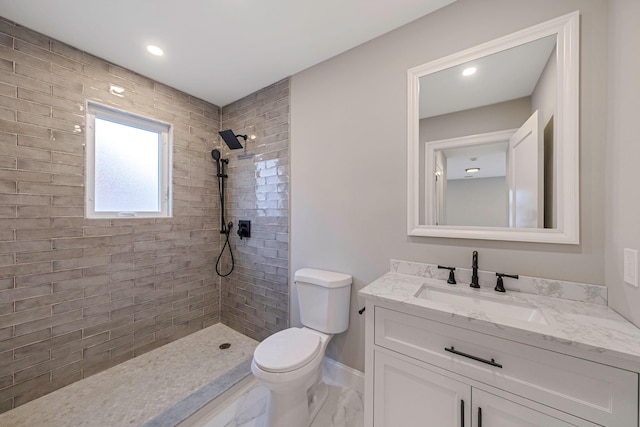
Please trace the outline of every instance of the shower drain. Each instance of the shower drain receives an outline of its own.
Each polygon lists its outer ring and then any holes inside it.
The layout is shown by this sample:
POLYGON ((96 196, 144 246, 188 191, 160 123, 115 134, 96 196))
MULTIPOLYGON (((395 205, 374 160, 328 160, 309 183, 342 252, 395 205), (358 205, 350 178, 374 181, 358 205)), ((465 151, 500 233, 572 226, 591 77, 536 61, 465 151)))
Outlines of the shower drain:
POLYGON ((224 343, 220 345, 219 348, 225 350, 223 349, 227 349, 230 348, 231 344, 229 343, 224 343))

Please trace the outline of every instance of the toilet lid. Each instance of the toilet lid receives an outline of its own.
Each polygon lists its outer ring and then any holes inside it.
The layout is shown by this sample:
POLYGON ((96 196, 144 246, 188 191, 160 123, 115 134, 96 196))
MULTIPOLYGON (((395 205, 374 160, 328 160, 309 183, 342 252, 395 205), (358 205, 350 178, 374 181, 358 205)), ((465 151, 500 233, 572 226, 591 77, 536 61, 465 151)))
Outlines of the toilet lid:
POLYGON ((299 328, 289 328, 272 335, 259 344, 254 353, 254 362, 262 369, 269 372, 287 372, 292 371, 309 363, 319 350, 321 346, 320 337, 312 332, 299 328))

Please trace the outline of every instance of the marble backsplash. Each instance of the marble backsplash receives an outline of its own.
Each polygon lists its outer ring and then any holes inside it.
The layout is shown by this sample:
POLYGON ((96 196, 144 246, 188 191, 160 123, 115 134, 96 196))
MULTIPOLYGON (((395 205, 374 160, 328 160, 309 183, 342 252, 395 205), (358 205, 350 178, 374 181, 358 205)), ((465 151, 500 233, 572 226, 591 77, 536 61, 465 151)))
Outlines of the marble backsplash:
MULTIPOLYGON (((507 292, 513 291, 596 304, 607 305, 607 288, 604 286, 525 276, 519 274, 519 279, 504 278, 504 286, 507 292)), ((392 272, 447 281, 450 271, 446 269, 439 269, 437 265, 425 263, 398 260, 392 259, 390 263, 390 271, 392 272)), ((497 278, 495 272, 478 270, 479 283, 481 287, 495 287, 497 278)), ((455 268, 455 275, 458 285, 468 285, 471 281, 472 270, 467 268, 455 268)))

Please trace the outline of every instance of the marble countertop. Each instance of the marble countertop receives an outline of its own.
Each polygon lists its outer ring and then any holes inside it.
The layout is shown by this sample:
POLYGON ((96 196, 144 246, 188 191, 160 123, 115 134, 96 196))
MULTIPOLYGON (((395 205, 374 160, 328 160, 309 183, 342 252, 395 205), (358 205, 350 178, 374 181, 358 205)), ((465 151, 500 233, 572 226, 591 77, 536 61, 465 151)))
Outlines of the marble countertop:
POLYGON ((508 332, 530 340, 534 338, 569 346, 574 348, 624 360, 640 366, 640 330, 606 305, 508 290, 505 294, 496 293, 492 288, 485 287, 478 290, 469 287, 466 282, 461 282, 457 285, 447 285, 446 280, 401 273, 393 271, 384 275, 360 291, 360 295, 366 299, 395 304, 401 309, 410 306, 416 311, 450 317, 456 321, 460 321, 494 329, 498 332, 508 332), (524 305, 537 308, 545 318, 546 324, 530 322, 507 317, 497 311, 488 310, 484 311, 418 297, 423 285, 453 293, 517 305, 524 305))

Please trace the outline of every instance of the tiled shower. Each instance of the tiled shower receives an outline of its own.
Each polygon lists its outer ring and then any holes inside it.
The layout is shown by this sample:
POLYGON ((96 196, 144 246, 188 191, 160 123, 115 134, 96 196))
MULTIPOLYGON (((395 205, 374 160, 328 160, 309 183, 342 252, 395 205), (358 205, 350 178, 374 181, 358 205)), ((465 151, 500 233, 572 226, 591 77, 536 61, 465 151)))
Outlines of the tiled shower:
MULTIPOLYGON (((288 135, 289 107, 288 80, 281 81, 222 109, 0 18, 0 413, 219 321, 259 340, 288 325, 288 135), (168 219, 84 219, 84 109, 88 100, 173 124, 173 217, 168 219), (234 231, 231 238, 236 264, 233 274, 222 280, 215 274, 215 262, 221 246, 218 193, 211 150, 221 146, 217 131, 228 128, 257 136, 244 150, 224 151, 223 156, 230 159, 227 220, 252 220, 252 238, 240 241, 234 231), (123 94, 113 90, 114 86, 124 89, 123 94)), ((230 262, 227 251, 223 259, 223 272, 230 262)))
MULTIPOLYGON (((255 135, 256 139, 245 143, 248 152, 241 150, 225 151, 229 158, 228 220, 232 220, 237 228, 238 220, 249 219, 252 223, 251 239, 239 240, 236 235, 231 244, 236 260, 236 266, 232 275, 222 278, 222 322, 250 337, 260 341, 273 333, 288 327, 288 276, 289 166, 288 162, 289 128, 289 79, 274 84, 223 108, 222 115, 223 126, 241 134, 255 135)), ((223 273, 229 270, 230 258, 225 250, 223 273)))

